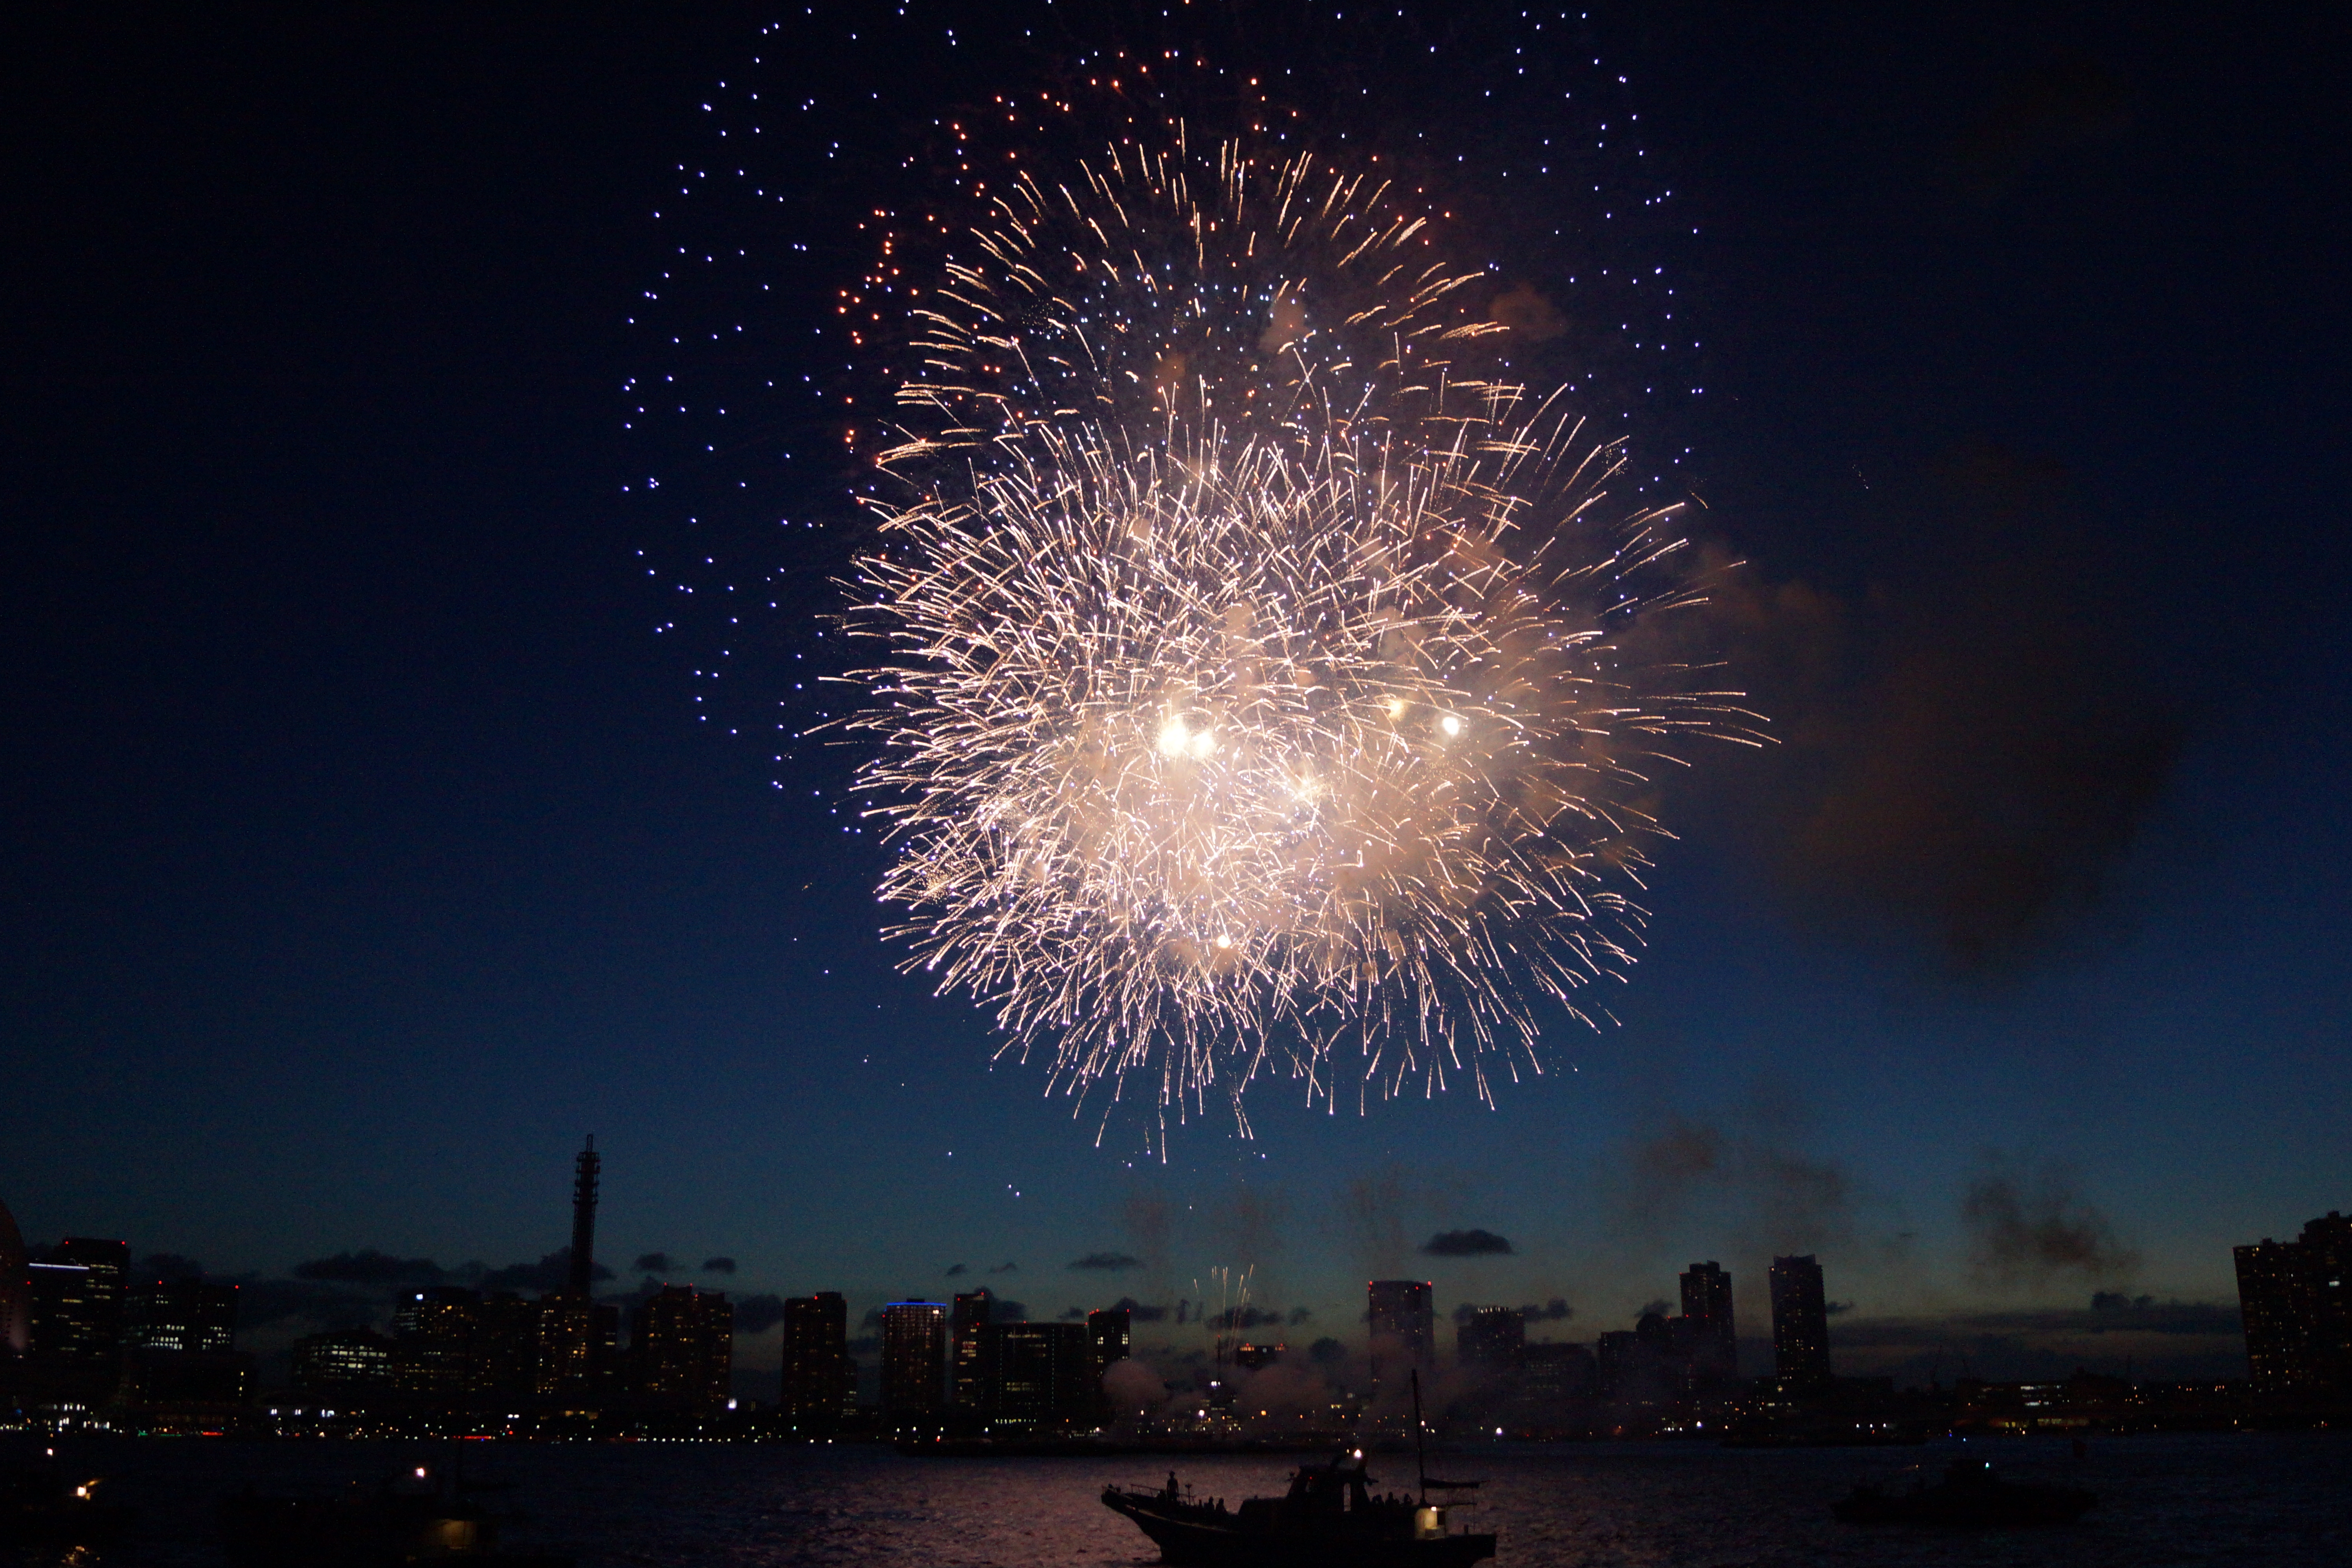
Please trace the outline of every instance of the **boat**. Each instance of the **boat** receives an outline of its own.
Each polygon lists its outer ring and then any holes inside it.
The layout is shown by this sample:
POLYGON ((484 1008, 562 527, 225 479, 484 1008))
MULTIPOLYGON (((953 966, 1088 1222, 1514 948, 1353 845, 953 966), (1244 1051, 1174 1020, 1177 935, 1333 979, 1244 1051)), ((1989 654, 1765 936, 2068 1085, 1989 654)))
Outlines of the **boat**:
POLYGON ((445 1563, 467 1568, 573 1568, 573 1557, 504 1549, 499 1542, 499 1527, 514 1517, 492 1511, 464 1494, 483 1488, 439 1484, 420 1467, 414 1475, 422 1487, 388 1481, 373 1489, 329 1497, 268 1495, 253 1487, 223 1500, 216 1513, 226 1557, 234 1568, 405 1568, 408 1564, 445 1563))
POLYGON ((133 1519, 135 1510, 100 1495, 106 1483, 102 1478, 76 1479, 79 1472, 68 1473, 51 1455, 39 1463, 0 1471, 0 1542, 11 1544, 102 1545, 116 1540, 133 1519))
MULTIPOLYGON (((1362 1448, 1345 1450, 1320 1466, 1303 1466, 1292 1473, 1286 1495, 1248 1499, 1230 1510, 1223 1499, 1199 1499, 1171 1472, 1163 1488, 1105 1488, 1103 1504, 1131 1521, 1160 1549, 1162 1562, 1197 1568, 1465 1568, 1495 1556, 1496 1535, 1451 1530, 1449 1502, 1431 1502, 1430 1494, 1474 1489, 1480 1483, 1431 1478, 1418 1445, 1418 1496, 1376 1493, 1362 1448)), ((1421 1429, 1417 1373, 1414 1379, 1415 1430, 1421 1429)))
POLYGON ((1931 1485, 1919 1477, 1908 1489, 1894 1489, 1872 1484, 1857 1484, 1850 1495, 1832 1507, 1836 1519, 1845 1522, 1927 1525, 1950 1528, 1999 1528, 2070 1523, 2077 1520, 2097 1501, 2096 1494, 2078 1488, 2004 1480, 1994 1475, 1990 1461, 1964 1457, 1951 1461, 1942 1481, 1931 1485))

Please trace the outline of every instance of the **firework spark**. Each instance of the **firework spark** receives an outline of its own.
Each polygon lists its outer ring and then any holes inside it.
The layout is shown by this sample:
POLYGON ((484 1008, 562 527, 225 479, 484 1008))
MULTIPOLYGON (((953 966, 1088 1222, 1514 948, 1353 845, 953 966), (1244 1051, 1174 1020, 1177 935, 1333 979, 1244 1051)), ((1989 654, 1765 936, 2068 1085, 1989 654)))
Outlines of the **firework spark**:
POLYGON ((888 659, 860 675, 879 700, 853 722, 881 742, 860 773, 898 849, 881 887, 917 964, 992 1007, 1013 1051, 1050 1050, 1054 1085, 1081 1100, 1106 1083, 1105 1112, 1134 1085, 1185 1117, 1276 1068, 1328 1103, 1469 1076, 1487 1099, 1496 1073, 1540 1072, 1536 1003, 1547 995, 1590 1021, 1577 994, 1633 962, 1654 763, 1682 735, 1742 735, 1747 715, 1641 650, 1651 616, 1695 597, 1672 569, 1671 510, 1603 518, 1618 448, 1580 439, 1575 418, 1487 370, 1507 331, 1464 302, 1481 274, 1450 268, 1385 185, 1302 156, 1264 162, 1232 143, 1197 156, 1178 134, 1160 153, 1121 146, 1062 183, 1023 177, 917 306, 922 372, 901 384, 907 435, 883 459, 910 492, 879 509, 887 546, 861 561, 856 629, 890 644, 888 659))

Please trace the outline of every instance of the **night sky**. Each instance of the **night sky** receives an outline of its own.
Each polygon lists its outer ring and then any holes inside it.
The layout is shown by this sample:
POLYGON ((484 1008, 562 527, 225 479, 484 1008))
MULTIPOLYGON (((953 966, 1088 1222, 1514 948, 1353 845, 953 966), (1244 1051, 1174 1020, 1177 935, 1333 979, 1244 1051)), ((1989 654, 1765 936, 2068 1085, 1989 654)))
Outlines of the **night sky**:
POLYGON ((1123 1296, 1171 1307, 1244 1267, 1292 1339, 1358 1334, 1365 1277, 1410 1273, 1457 1303, 1567 1301, 1559 1338, 1623 1327, 1694 1258, 1732 1268, 1744 1336, 1766 1328, 1761 1266, 1776 1251, 1823 1257, 1843 1370, 2242 1370, 2228 1248, 2352 1204, 2345 514, 2352 457, 2343 15, 2134 5, 1465 7, 908 4, 704 13, 621 6, 16 11, 0 28, 6 766, 0 768, 0 1194, 31 1241, 109 1235, 247 1280, 249 1343, 376 1311, 395 1270, 296 1267, 366 1249, 451 1269, 533 1262, 566 1240, 569 1157, 591 1130, 606 1159, 601 1257, 753 1296, 843 1289, 857 1308, 984 1282, 1042 1318, 1123 1296), (1567 327, 1534 366, 1630 432, 1648 499, 1695 494, 1694 536, 1739 570, 1710 612, 1714 637, 1780 741, 1762 755, 1722 753, 1669 797, 1647 953, 1601 1034, 1559 1020, 1544 1080, 1329 1114, 1264 1083, 1247 1142, 1213 1116, 1150 1158, 1139 1126, 1045 1099, 1039 1068, 992 1060, 986 1016, 896 972, 844 750, 802 732, 844 701, 830 584, 862 536, 844 428, 880 372, 840 339, 831 303, 874 258, 863 219, 954 199, 940 123, 1171 45, 1266 90, 1307 145, 1400 157, 1455 214, 1448 243, 1556 304, 1567 327), (1433 1257, 1432 1237, 1479 1229, 1510 1252, 1433 1257))

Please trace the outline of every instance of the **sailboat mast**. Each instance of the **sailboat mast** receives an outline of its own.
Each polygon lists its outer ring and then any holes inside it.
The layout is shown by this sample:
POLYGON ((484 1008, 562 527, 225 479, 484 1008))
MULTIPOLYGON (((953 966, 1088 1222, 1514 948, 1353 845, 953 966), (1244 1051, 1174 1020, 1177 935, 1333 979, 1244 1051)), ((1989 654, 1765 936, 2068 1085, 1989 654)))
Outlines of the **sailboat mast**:
POLYGON ((1426 1504, 1427 1481, 1425 1460, 1425 1429, 1423 1418, 1420 1385, 1417 1368, 1412 1371, 1411 1379, 1416 1444, 1416 1465, 1419 1500, 1423 1506, 1426 1504))

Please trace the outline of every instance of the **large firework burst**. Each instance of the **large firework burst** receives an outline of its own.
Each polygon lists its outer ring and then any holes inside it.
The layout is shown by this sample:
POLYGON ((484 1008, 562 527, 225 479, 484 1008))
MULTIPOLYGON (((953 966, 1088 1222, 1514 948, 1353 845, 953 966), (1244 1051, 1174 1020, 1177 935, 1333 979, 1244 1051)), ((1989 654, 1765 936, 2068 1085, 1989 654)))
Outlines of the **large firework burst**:
POLYGON ((1160 152, 1124 144, 1060 181, 1022 177, 917 305, 922 371, 900 386, 908 434, 884 458, 910 491, 880 510, 887 547, 862 561, 857 627, 894 650, 864 676, 880 700, 855 722, 882 742, 862 773, 898 848, 881 889, 919 964, 992 1006, 1013 1050, 1049 1049, 1061 1089, 1148 1085, 1153 1105, 1190 1115, 1276 1066, 1328 1102, 1468 1074, 1486 1098, 1496 1072, 1538 1071, 1537 999, 1590 1016, 1578 992, 1633 962, 1655 761, 1679 734, 1738 734, 1743 714, 1647 652, 1649 617, 1693 597, 1671 567, 1670 510, 1608 514, 1618 450, 1496 371, 1507 331, 1468 305, 1477 279, 1435 256, 1426 226, 1374 178, 1296 156, 1265 161, 1230 142, 1197 155, 1178 134, 1160 152))

